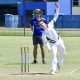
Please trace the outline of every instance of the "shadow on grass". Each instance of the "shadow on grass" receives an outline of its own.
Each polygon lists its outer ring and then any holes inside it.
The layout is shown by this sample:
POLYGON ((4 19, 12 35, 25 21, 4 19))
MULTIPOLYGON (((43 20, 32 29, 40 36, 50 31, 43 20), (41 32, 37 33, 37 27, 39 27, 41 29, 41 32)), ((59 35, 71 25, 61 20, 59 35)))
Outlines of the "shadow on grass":
POLYGON ((11 74, 9 75, 52 75, 49 73, 45 73, 39 72, 41 73, 36 72, 34 73, 23 73, 11 74))
POLYGON ((7 63, 4 65, 20 65, 20 63, 7 63))

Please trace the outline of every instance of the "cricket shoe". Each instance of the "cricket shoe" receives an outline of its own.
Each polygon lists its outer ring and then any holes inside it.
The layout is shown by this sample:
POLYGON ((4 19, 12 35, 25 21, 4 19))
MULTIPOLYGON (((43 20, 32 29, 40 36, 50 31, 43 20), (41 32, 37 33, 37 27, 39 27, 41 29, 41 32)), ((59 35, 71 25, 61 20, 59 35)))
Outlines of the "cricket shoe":
POLYGON ((46 61, 43 60, 42 63, 45 64, 46 64, 46 61))
POLYGON ((57 69, 60 71, 61 71, 61 67, 58 63, 57 65, 57 69))
POLYGON ((33 64, 37 64, 39 62, 35 60, 31 63, 33 64))
POLYGON ((50 72, 51 75, 55 75, 56 71, 52 70, 50 72))

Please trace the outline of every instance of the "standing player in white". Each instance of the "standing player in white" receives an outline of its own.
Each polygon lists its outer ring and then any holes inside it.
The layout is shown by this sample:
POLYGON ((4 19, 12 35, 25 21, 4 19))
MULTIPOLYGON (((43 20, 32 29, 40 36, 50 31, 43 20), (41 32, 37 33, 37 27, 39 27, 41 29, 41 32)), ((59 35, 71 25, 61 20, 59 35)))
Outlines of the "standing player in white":
POLYGON ((44 43, 45 43, 49 50, 50 52, 51 50, 52 61, 52 65, 51 72, 50 73, 54 75, 56 73, 57 67, 59 71, 60 70, 63 63, 64 57, 66 53, 65 47, 63 41, 57 33, 53 27, 54 27, 54 21, 55 23, 57 19, 59 14, 59 6, 56 2, 55 4, 55 8, 56 7, 54 15, 54 18, 49 22, 48 26, 42 21, 41 20, 39 24, 40 26, 44 31, 43 30, 43 35, 42 35, 44 43), (59 52, 60 53, 58 61, 57 58, 57 48, 59 52))

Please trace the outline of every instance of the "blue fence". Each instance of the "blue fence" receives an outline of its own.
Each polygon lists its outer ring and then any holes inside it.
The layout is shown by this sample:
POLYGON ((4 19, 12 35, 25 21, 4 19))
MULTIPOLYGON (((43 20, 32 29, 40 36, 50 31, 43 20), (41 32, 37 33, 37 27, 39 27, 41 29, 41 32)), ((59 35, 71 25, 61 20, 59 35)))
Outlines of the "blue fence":
MULTIPOLYGON (((55 24, 55 28, 80 28, 80 15, 59 15, 57 22, 55 24)), ((48 22, 54 17, 50 15, 46 16, 44 15, 43 17, 47 19, 48 22)))
MULTIPOLYGON (((80 28, 80 15, 59 15, 59 16, 56 23, 55 24, 55 28, 80 28)), ((20 16, 16 15, 5 15, 5 27, 29 27, 29 23, 30 19, 28 19, 25 17, 20 16)), ((44 16, 42 17, 47 18, 45 19, 49 22, 53 17, 54 16, 49 15, 48 16, 44 16)))
POLYGON ((19 2, 23 2, 23 0, 0 0, 0 4, 17 4, 19 2))

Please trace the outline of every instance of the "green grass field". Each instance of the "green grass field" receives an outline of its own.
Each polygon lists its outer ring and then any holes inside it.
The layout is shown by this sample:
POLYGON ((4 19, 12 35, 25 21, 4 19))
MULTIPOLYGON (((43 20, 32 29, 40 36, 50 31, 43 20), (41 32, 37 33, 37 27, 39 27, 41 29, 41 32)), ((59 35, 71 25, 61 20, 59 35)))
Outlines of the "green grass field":
POLYGON ((46 58, 47 64, 43 65, 42 63, 40 51, 39 47, 38 49, 38 62, 40 63, 36 64, 31 64, 31 63, 33 60, 33 52, 32 54, 33 48, 32 41, 32 37, 28 36, 4 36, 0 36, 0 80, 80 80, 80 37, 62 37, 62 38, 64 41, 66 47, 67 53, 67 55, 66 55, 62 69, 60 72, 56 73, 56 75, 50 75, 49 73, 51 65, 50 54, 46 48, 45 47, 46 54, 46 58), (20 47, 24 47, 23 46, 29 47, 30 49, 29 53, 30 55, 30 73, 28 74, 22 75, 20 71, 20 47))
MULTIPOLYGON (((22 28, 12 28, 0 27, 0 36, 25 36, 23 35, 28 36, 32 36, 32 32, 30 28, 24 28, 26 29, 22 28)), ((68 37, 72 37, 77 36, 75 37, 80 37, 80 28, 56 28, 56 30, 60 35, 61 36, 68 37)))

